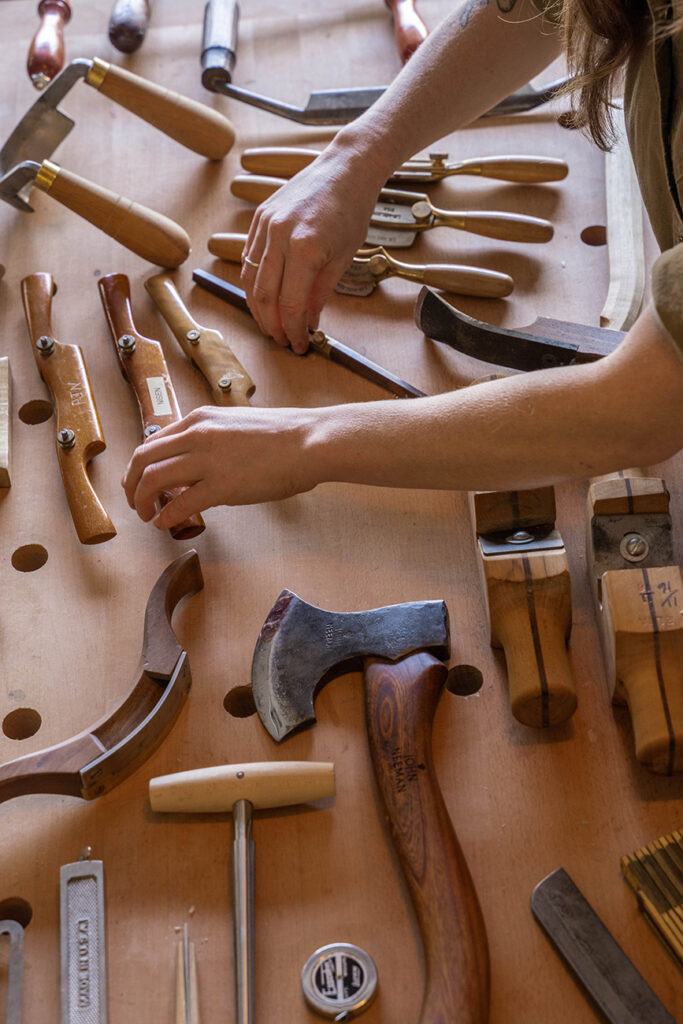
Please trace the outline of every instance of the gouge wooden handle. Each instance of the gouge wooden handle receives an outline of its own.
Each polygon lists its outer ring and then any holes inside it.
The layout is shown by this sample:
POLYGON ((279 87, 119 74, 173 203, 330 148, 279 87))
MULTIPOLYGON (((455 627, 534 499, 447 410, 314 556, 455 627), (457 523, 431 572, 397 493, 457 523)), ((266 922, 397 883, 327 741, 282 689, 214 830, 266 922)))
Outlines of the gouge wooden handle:
POLYGON ((121 68, 95 57, 92 67, 86 76, 86 82, 110 99, 132 112, 184 146, 210 159, 221 159, 232 147, 235 137, 234 128, 228 119, 205 105, 149 81, 121 68))
POLYGON ((636 758, 651 771, 665 776, 683 771, 683 625, 681 621, 680 598, 683 593, 683 573, 678 566, 608 570, 600 580, 602 638, 615 701, 628 703, 633 727, 636 758))
POLYGON ((87 180, 49 161, 44 161, 35 180, 36 187, 47 193, 58 202, 82 217, 145 260, 169 268, 175 268, 187 258, 190 250, 190 240, 185 230, 169 218, 87 180))
POLYGON ((444 664, 423 651, 394 664, 376 659, 365 660, 365 705, 370 751, 382 803, 385 809, 394 846, 402 868, 418 920, 425 953, 426 979, 419 1024, 485 1024, 488 1020, 489 988, 489 962, 485 927, 471 876, 457 839, 434 772, 431 744, 432 722, 447 673, 444 664))
POLYGON ((120 52, 129 53, 133 52, 139 48, 144 40, 149 25, 151 13, 151 0, 115 0, 111 11, 108 32, 110 41, 120 52))
POLYGON ((427 37, 429 33, 428 28, 416 9, 415 0, 385 0, 386 5, 393 13, 394 19, 395 39, 400 58, 404 64, 427 37))
POLYGON ((452 226, 468 232, 497 239, 527 243, 547 243, 553 236, 553 225, 547 220, 526 215, 497 212, 465 213, 446 211, 433 208, 434 226, 452 226))
POLYGON ((473 158, 459 161, 449 169, 449 174, 468 174, 510 182, 525 183, 545 183, 564 179, 569 171, 565 161, 555 158, 548 158, 520 156, 501 156, 499 157, 473 158))
POLYGON ((240 263, 243 249, 247 239, 247 235, 242 233, 216 233, 210 236, 208 243, 208 250, 215 256, 226 261, 240 263))
POLYGON ((60 72, 64 65, 64 27, 70 19, 71 12, 68 0, 41 0, 38 9, 38 15, 42 19, 30 45, 27 60, 27 71, 36 88, 42 88, 60 72))
POLYGON ((241 159, 241 164, 245 171, 262 175, 273 175, 287 178, 297 173, 312 162, 319 155, 321 151, 297 147, 261 147, 244 150, 241 159))
POLYGON ((235 197, 256 203, 260 203, 275 193, 286 182, 282 178, 257 175, 237 175, 231 183, 230 190, 235 197))

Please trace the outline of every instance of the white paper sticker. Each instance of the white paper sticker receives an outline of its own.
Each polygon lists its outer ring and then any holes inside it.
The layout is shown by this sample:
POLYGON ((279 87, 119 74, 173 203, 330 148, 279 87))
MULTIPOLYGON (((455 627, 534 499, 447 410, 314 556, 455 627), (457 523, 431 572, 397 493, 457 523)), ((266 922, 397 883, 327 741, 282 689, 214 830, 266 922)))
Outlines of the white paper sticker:
POLYGON ((163 377, 150 377, 146 379, 152 403, 154 415, 172 415, 172 410, 167 391, 166 385, 163 377))

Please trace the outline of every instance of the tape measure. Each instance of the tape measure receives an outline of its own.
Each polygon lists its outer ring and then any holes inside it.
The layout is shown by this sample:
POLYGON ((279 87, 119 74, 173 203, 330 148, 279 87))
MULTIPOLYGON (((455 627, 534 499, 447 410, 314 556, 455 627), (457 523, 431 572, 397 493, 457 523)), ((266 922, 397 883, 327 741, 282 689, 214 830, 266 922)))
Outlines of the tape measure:
POLYGON ((326 945, 315 951, 308 959, 302 971, 302 987, 305 999, 310 1007, 321 1014, 338 1022, 348 1021, 368 1007, 375 994, 377 983, 377 973, 375 965, 368 953, 353 944, 338 942, 326 945))

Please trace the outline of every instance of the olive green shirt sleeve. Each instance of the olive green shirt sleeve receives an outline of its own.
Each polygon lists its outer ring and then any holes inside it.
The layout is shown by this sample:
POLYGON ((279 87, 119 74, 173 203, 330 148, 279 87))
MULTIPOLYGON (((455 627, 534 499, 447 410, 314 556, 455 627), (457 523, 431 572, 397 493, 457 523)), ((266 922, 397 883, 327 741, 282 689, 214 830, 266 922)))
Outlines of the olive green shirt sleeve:
POLYGON ((651 283, 653 308, 657 319, 663 329, 672 339, 683 358, 683 242, 667 250, 658 257, 653 266, 651 283))

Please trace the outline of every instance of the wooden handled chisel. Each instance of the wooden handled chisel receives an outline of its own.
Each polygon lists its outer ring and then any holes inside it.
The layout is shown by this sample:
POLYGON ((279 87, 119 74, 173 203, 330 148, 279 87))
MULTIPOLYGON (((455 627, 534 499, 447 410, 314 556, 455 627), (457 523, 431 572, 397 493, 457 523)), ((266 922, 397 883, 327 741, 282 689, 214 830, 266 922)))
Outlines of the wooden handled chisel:
POLYGON ((35 89, 43 89, 64 67, 64 27, 70 20, 71 10, 68 0, 40 0, 38 7, 40 24, 30 44, 27 60, 27 71, 35 89))
MULTIPOLYGON (((136 329, 132 315, 129 280, 124 274, 110 274, 100 279, 98 285, 105 313, 122 373, 130 385, 138 402, 144 438, 150 437, 160 429, 179 420, 181 415, 168 368, 159 341, 141 336, 136 329)), ((196 514, 171 529, 170 534, 177 540, 191 539, 204 531, 205 525, 200 515, 196 514)), ((175 488, 160 494, 159 503, 164 506, 183 489, 175 488)))
POLYGON ((106 446, 82 351, 79 346, 59 343, 54 336, 51 324, 52 299, 56 289, 52 274, 35 272, 22 280, 21 291, 30 340, 38 371, 49 389, 56 414, 56 448, 59 466, 70 511, 79 540, 84 544, 103 543, 116 535, 116 529, 95 492, 87 472, 87 464, 97 455, 104 451, 106 446))

